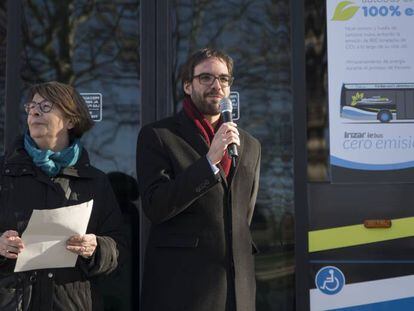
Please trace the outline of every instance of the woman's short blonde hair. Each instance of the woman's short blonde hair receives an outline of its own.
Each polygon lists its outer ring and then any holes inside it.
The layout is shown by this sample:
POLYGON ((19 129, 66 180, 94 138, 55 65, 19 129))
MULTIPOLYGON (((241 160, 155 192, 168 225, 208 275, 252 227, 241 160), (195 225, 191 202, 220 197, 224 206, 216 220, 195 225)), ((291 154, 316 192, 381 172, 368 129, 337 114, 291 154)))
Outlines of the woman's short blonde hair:
POLYGON ((36 93, 42 97, 60 108, 63 112, 66 118, 72 121, 74 127, 69 131, 69 135, 72 137, 80 138, 84 133, 93 127, 94 123, 91 118, 85 102, 83 98, 72 86, 54 81, 52 81, 34 85, 29 89, 28 99, 32 100, 36 93))

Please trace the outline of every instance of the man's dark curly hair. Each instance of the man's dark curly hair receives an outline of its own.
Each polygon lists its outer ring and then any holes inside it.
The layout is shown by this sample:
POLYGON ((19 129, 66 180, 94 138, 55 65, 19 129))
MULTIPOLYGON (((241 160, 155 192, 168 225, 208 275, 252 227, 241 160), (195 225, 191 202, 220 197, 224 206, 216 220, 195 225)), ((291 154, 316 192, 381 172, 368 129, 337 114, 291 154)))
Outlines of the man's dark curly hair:
POLYGON ((195 52, 188 58, 186 62, 183 66, 181 72, 181 76, 182 84, 183 88, 186 82, 191 82, 193 78, 194 72, 194 68, 199 64, 205 60, 211 58, 217 58, 223 61, 227 66, 230 77, 233 73, 233 62, 232 58, 223 52, 219 50, 212 48, 204 48, 195 52))

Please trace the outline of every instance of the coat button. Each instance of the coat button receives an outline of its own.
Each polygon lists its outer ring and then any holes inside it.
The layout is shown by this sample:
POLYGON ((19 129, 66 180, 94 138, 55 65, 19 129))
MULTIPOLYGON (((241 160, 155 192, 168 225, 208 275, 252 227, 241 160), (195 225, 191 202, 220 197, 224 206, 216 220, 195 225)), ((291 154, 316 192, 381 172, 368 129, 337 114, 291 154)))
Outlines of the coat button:
POLYGON ((53 278, 54 274, 53 276, 53 273, 49 272, 48 274, 48 278, 53 278))

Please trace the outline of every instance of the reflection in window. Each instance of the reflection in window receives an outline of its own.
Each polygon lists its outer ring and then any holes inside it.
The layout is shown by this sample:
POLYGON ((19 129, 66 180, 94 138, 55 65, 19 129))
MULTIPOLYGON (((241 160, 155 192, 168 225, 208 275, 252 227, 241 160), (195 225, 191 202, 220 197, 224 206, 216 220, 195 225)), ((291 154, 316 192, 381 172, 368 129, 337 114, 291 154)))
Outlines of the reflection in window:
POLYGON ((307 127, 308 140, 307 144, 308 154, 308 179, 311 181, 324 181, 328 180, 328 118, 327 95, 327 67, 326 44, 326 23, 325 2, 320 0, 313 0, 311 1, 306 1, 305 14, 306 14, 305 27, 306 31, 305 36, 306 60, 306 83, 307 87, 306 91, 308 108, 307 113, 308 122, 307 127))
POLYGON ((235 64, 234 72, 235 80, 231 90, 240 92, 241 117, 238 124, 259 139, 262 144, 262 160, 260 190, 252 225, 253 238, 261 252, 256 258, 257 294, 257 311, 274 310, 276 305, 281 310, 294 310, 294 298, 294 229, 292 155, 292 106, 290 76, 290 55, 289 2, 269 0, 261 1, 203 1, 175 0, 173 14, 173 45, 175 49, 173 89, 175 110, 180 110, 180 103, 184 96, 179 78, 180 67, 191 52, 205 46, 214 46, 227 52, 234 60, 235 64))
MULTIPOLYGON (((30 84, 53 80, 74 85, 80 93, 101 93, 103 100, 103 120, 97 123, 90 133, 85 134, 84 142, 94 164, 105 171, 121 171, 135 176, 135 148, 129 143, 137 138, 139 111, 139 19, 139 1, 88 2, 75 0, 69 1, 25 0, 24 4, 23 35, 24 35, 22 76, 25 90, 30 84)), ((25 118, 23 113, 22 124, 25 124, 25 118)))
POLYGON ((0 101, 0 154, 4 154, 4 147, 3 149, 4 139, 5 111, 5 95, 6 61, 6 48, 7 20, 7 16, 6 1, 2 1, 0 4, 0 96, 1 100, 0 101))

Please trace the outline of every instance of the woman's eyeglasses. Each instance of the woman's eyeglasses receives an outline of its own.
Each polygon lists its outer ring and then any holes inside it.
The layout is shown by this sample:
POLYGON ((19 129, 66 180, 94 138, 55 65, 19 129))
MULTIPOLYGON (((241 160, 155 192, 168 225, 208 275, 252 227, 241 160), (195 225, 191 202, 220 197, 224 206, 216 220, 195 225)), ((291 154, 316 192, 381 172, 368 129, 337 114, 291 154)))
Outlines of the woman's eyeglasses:
POLYGON ((28 115, 30 111, 38 106, 41 112, 43 113, 47 113, 51 111, 53 107, 53 103, 48 102, 47 100, 44 100, 40 102, 35 102, 33 101, 29 102, 24 105, 25 110, 28 115))

